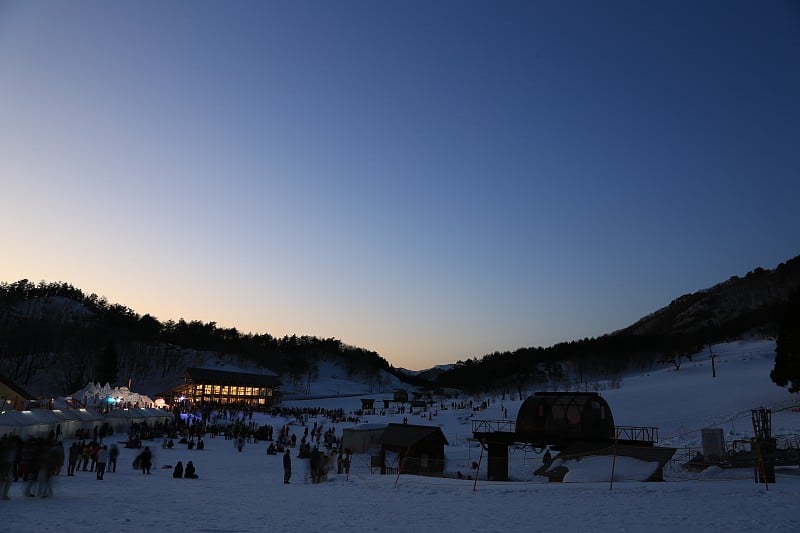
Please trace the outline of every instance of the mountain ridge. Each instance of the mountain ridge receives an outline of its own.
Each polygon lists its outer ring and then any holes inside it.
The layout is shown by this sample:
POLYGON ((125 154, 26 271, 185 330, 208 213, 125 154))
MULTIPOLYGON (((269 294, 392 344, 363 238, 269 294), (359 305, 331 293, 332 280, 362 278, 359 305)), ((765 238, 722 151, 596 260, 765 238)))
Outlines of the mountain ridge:
POLYGON ((105 298, 86 294, 65 282, 33 284, 27 280, 0 284, 0 373, 41 394, 73 390, 89 382, 135 379, 167 386, 178 383, 180 371, 187 366, 200 366, 216 359, 219 363, 273 371, 296 390, 311 382, 322 363, 335 362, 348 377, 359 375, 374 388, 403 382, 411 386, 484 387, 506 387, 524 380, 556 379, 569 373, 562 363, 569 360, 581 375, 599 372, 595 366, 615 367, 634 364, 635 357, 648 355, 637 364, 654 364, 675 358, 675 353, 693 353, 703 344, 745 337, 771 337, 776 334, 782 310, 791 293, 800 287, 800 255, 769 270, 757 268, 742 277, 734 276, 709 288, 681 296, 625 328, 591 340, 563 342, 548 348, 523 348, 416 371, 394 368, 376 352, 346 345, 339 340, 293 335, 278 339, 268 334, 242 334, 234 328, 218 328, 215 322, 172 320, 162 323, 149 314, 139 315, 121 304, 109 304, 105 298), (619 354, 629 359, 622 363, 619 354))

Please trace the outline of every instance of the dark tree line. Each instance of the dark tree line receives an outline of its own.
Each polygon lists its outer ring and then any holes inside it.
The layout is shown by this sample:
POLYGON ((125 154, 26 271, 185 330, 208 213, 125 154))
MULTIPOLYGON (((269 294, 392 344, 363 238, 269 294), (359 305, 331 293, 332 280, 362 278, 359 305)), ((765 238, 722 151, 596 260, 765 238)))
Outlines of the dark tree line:
POLYGON ((339 339, 292 335, 278 338, 268 334, 241 333, 235 328, 223 328, 212 322, 178 320, 162 322, 149 314, 139 315, 126 306, 111 303, 95 294, 85 295, 82 291, 67 283, 32 283, 26 279, 11 283, 0 283, 0 370, 16 381, 26 384, 36 374, 56 362, 61 369, 60 381, 64 391, 73 391, 83 386, 88 380, 113 383, 118 380, 176 376, 192 355, 198 358, 204 354, 221 354, 287 375, 296 382, 313 379, 321 361, 332 360, 344 365, 351 377, 357 375, 377 380, 382 369, 407 381, 414 379, 399 372, 375 352, 344 344, 339 339))
MULTIPOLYGON (((382 369, 409 383, 425 386, 429 383, 396 370, 376 352, 344 344, 339 339, 292 335, 279 338, 266 333, 243 333, 234 328, 218 327, 215 322, 172 320, 162 322, 148 314, 142 315, 95 294, 86 295, 71 284, 22 281, 0 284, 0 371, 21 384, 29 383, 35 375, 57 366, 62 391, 75 391, 89 380, 106 382, 175 377, 194 358, 199 361, 210 354, 221 354, 286 375, 297 384, 310 383, 317 375, 320 363, 332 360, 345 367, 350 377, 359 376, 377 380, 382 369)), ((712 343, 739 338, 743 334, 773 335, 780 329, 773 381, 782 386, 788 383, 794 392, 800 388, 798 297, 794 295, 787 306, 781 287, 797 286, 800 263, 799 256, 770 271, 759 269, 725 283, 727 297, 709 290, 677 298, 669 307, 645 319, 647 332, 636 325, 611 335, 556 344, 550 348, 532 347, 490 354, 461 361, 437 377, 437 385, 474 391, 520 391, 524 388, 586 387, 599 380, 618 381, 623 374, 671 363, 678 370, 682 362, 712 343), (728 315, 720 315, 717 310, 772 292, 780 296, 728 315), (691 327, 681 330, 679 316, 692 306, 701 310, 692 315, 691 327), (758 286, 758 291, 747 294, 747 283, 758 286), (738 297, 730 298, 731 286, 738 297)))
POLYGON ((784 317, 777 341, 775 365, 770 377, 778 385, 784 387, 788 386, 792 393, 800 392, 800 291, 796 291, 785 306, 784 317))
POLYGON ((558 381, 563 388, 566 375, 578 381, 572 385, 590 384, 593 380, 613 380, 628 372, 649 369, 666 363, 679 369, 682 363, 707 345, 740 338, 744 335, 775 337, 781 327, 773 381, 779 384, 792 382, 795 390, 800 389, 799 354, 797 333, 800 329, 796 308, 790 305, 785 319, 786 302, 793 290, 800 286, 800 255, 777 266, 774 270, 754 269, 741 278, 736 276, 710 289, 684 295, 672 301, 670 305, 642 319, 635 324, 616 333, 595 338, 557 344, 548 348, 521 348, 513 351, 497 352, 459 362, 450 370, 438 375, 440 386, 460 388, 476 391, 503 390, 525 387, 553 386, 558 381))
POLYGON ((454 367, 438 376, 439 386, 462 388, 472 391, 504 390, 513 392, 521 388, 548 388, 570 386, 565 380, 570 375, 577 381, 571 384, 576 387, 587 386, 599 380, 610 381, 621 379, 622 374, 630 371, 648 369, 700 351, 705 343, 700 337, 692 335, 663 337, 658 336, 606 335, 601 337, 561 343, 548 348, 534 347, 494 353, 464 361, 458 361, 454 367))

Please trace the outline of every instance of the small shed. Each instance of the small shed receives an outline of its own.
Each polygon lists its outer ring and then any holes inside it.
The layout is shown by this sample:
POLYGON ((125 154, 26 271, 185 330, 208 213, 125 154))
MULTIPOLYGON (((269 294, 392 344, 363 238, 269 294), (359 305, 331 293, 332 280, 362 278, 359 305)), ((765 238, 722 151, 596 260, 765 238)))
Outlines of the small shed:
POLYGON ((408 402, 408 392, 404 389, 395 389, 393 392, 393 399, 395 402, 399 402, 403 403, 408 402))
POLYGON ((341 449, 348 449, 354 453, 366 453, 368 450, 378 448, 378 443, 388 424, 361 424, 350 428, 344 428, 340 446, 341 449))
POLYGON ((444 446, 449 444, 440 427, 432 426, 392 423, 387 426, 378 442, 381 448, 381 473, 386 474, 388 469, 392 469, 396 472, 413 474, 422 473, 440 473, 444 471, 444 446))
POLYGON ((362 405, 361 410, 365 413, 374 413, 374 404, 375 400, 370 398, 363 398, 360 400, 362 405))

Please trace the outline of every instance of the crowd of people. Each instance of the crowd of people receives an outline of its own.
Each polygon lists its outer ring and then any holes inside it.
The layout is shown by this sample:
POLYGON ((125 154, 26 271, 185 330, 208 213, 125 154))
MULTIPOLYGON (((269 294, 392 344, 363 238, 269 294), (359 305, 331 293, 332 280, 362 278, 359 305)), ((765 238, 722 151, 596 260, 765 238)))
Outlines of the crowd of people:
MULTIPOLYGON (((329 468, 335 461, 338 474, 349 473, 351 455, 340 448, 341 441, 333 426, 326 429, 323 420, 316 420, 308 426, 309 418, 324 418, 334 421, 346 420, 343 409, 301 408, 272 408, 268 414, 290 420, 278 427, 268 424, 259 425, 252 420, 253 411, 233 409, 207 412, 201 412, 202 416, 176 414, 172 423, 150 427, 145 424, 131 425, 127 438, 121 442, 104 443, 103 438, 108 433, 96 427, 91 431, 82 431, 80 439, 73 440, 65 452, 63 442, 53 433, 47 438, 33 438, 24 440, 15 435, 0 436, 0 499, 9 500, 11 484, 22 480, 25 484, 22 492, 25 496, 45 498, 53 495, 51 476, 63 474, 62 470, 66 464, 66 476, 75 476, 77 472, 94 473, 97 480, 103 481, 106 473, 116 473, 121 447, 140 449, 131 465, 145 475, 151 475, 154 461, 153 452, 144 441, 162 438, 161 449, 168 450, 185 445, 187 450, 205 450, 204 437, 214 438, 220 436, 233 441, 234 450, 243 453, 246 443, 268 442, 266 453, 270 455, 283 454, 284 482, 289 484, 292 476, 292 450, 296 450, 298 459, 308 459, 312 482, 324 480, 329 468), (294 432, 299 426, 303 428, 300 435, 294 432)), ((173 478, 199 478, 193 461, 178 461, 173 470, 173 478)))
POLYGON ((6 500, 10 499, 9 493, 12 482, 25 481, 23 492, 24 496, 46 498, 52 496, 51 476, 59 474, 64 464, 65 456, 63 445, 60 441, 56 442, 54 437, 43 439, 29 439, 24 441, 18 437, 3 435, 0 439, 0 472, 2 476, 2 489, 0 489, 0 499, 6 500))

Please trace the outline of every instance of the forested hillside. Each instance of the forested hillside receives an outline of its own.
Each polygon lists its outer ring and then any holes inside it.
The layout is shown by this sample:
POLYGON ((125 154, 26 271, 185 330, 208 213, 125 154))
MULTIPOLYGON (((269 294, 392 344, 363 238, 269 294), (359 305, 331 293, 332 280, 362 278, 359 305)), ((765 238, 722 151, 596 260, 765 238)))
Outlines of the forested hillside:
MULTIPOLYGON (((125 385, 130 379, 156 388, 176 385, 185 366, 198 366, 216 356, 249 369, 274 373, 295 384, 313 382, 321 362, 330 360, 345 369, 347 375, 380 384, 382 371, 414 384, 429 385, 423 374, 416 376, 394 368, 374 351, 346 345, 337 339, 294 335, 277 338, 267 333, 243 333, 234 328, 217 327, 216 323, 184 320, 162 322, 149 314, 141 315, 120 304, 113 304, 95 294, 88 295, 69 284, 22 281, 0 284, 0 373, 38 394, 65 394, 83 387, 88 381, 125 385)), ((439 386, 479 391, 489 390, 514 392, 530 385, 539 388, 594 388, 599 380, 612 385, 628 373, 670 364, 677 369, 686 358, 713 343, 749 337, 776 337, 781 329, 790 295, 800 287, 800 255, 771 270, 760 268, 697 293, 686 294, 629 327, 601 337, 560 343, 548 348, 530 347, 459 361, 448 370, 438 369, 430 374, 439 386)), ((782 368, 793 368, 794 359, 784 359, 777 376, 786 381, 782 368)))
POLYGON ((0 283, 0 373, 38 394, 66 394, 84 386, 89 381, 125 384, 130 379, 137 383, 172 385, 178 383, 180 372, 187 366, 196 366, 213 356, 221 356, 241 366, 274 373, 294 382, 313 381, 320 361, 333 361, 343 367, 349 377, 357 376, 366 380, 379 380, 382 370, 407 381, 415 379, 398 371, 375 352, 347 345, 336 339, 294 335, 277 338, 267 334, 242 333, 235 328, 220 328, 214 322, 188 321, 184 320, 161 322, 149 314, 141 315, 120 304, 113 304, 95 294, 86 295, 68 283, 32 283, 26 279, 13 283, 0 283))
POLYGON ((679 368, 683 360, 713 343, 749 337, 765 338, 776 337, 781 328, 790 296, 800 287, 800 255, 770 270, 757 268, 742 277, 734 276, 727 281, 705 290, 681 296, 668 305, 624 329, 601 337, 561 343, 548 348, 523 348, 513 351, 492 353, 482 357, 457 362, 452 369, 439 375, 437 380, 442 386, 466 388, 472 390, 500 389, 512 391, 524 385, 591 388, 594 382, 601 380, 613 383, 628 372, 668 365, 679 368))

